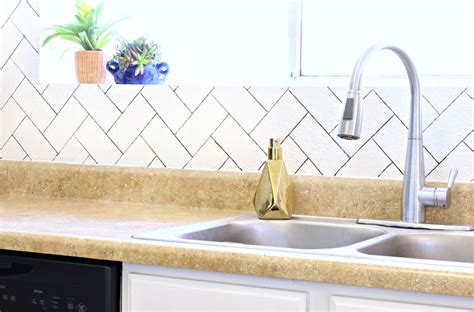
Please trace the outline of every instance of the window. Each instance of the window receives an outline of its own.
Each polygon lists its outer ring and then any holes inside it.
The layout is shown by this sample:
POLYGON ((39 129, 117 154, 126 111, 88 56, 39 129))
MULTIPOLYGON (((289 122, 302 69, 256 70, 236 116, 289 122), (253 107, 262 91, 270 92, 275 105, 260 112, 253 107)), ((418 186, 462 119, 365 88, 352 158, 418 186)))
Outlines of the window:
MULTIPOLYGON (((288 84, 292 78, 305 77, 349 77, 359 54, 372 44, 383 42, 397 45, 406 51, 413 59, 421 76, 428 77, 462 77, 468 79, 474 77, 474 1, 470 0, 105 0, 104 21, 119 17, 129 18, 117 25, 118 34, 128 40, 141 36, 146 36, 158 42, 162 48, 162 57, 170 66, 170 73, 167 78, 167 84, 288 84)), ((74 82, 74 58, 70 43, 58 40, 41 49, 41 78, 46 82, 74 82)), ((41 29, 46 29, 52 25, 72 22, 74 18, 74 0, 42 0, 41 29)), ((373 76, 400 76, 404 71, 397 58, 389 52, 380 52, 368 66, 367 74, 373 76)), ((105 49, 109 56, 114 52, 114 43, 105 49)), ((94 3, 100 0, 82 0, 94 3)), ((43 40, 47 32, 41 31, 43 40)))
MULTIPOLYGON (((332 77, 349 76, 359 55, 370 45, 381 42, 397 45, 406 51, 412 58, 421 76, 465 77, 474 76, 474 1, 464 0, 300 0, 301 14, 300 67, 296 68, 303 77, 332 77)), ((397 58, 388 51, 380 53, 366 68, 369 75, 401 75, 404 71, 397 58)))

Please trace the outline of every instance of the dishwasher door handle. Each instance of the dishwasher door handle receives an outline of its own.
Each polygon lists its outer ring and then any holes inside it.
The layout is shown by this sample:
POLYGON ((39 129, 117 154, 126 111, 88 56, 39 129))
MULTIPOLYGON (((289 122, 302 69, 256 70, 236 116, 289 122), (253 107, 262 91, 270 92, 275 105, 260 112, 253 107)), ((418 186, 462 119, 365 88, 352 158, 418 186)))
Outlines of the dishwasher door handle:
POLYGON ((1 262, 0 260, 0 278, 5 277, 17 277, 23 275, 28 274, 32 272, 34 268, 33 265, 26 264, 15 262, 1 262))

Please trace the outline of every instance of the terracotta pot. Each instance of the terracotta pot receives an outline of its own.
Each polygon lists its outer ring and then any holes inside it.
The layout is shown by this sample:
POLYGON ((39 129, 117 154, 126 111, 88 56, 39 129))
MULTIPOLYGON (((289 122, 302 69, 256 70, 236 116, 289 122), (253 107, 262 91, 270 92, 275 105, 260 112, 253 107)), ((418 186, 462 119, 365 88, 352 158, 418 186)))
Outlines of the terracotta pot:
POLYGON ((102 51, 75 51, 75 60, 76 76, 79 83, 83 83, 96 84, 104 83, 106 79, 106 71, 105 64, 106 62, 104 54, 102 51))

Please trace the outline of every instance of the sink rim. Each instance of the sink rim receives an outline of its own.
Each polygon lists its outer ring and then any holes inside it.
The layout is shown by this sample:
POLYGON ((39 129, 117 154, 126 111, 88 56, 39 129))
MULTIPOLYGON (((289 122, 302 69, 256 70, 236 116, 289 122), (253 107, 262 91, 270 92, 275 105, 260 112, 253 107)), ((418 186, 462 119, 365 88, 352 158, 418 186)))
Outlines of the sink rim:
POLYGON ((408 241, 413 240, 418 236, 428 236, 436 241, 437 237, 469 237, 474 240, 474 232, 470 232, 462 231, 458 232, 434 231, 420 230, 416 231, 412 230, 410 231, 405 231, 401 233, 391 233, 378 240, 374 241, 370 244, 362 244, 356 247, 356 252, 367 256, 380 258, 381 259, 394 259, 391 261, 397 261, 401 259, 408 261, 414 260, 418 261, 427 261, 438 264, 440 263, 459 264, 470 266, 474 266, 474 261, 470 262, 450 260, 423 258, 419 257, 401 256, 383 254, 367 251, 376 248, 384 244, 390 244, 397 240, 408 241))
MULTIPOLYGON (((208 221, 186 224, 166 229, 142 232, 132 235, 132 239, 145 240, 149 242, 162 243, 219 251, 242 252, 263 252, 267 255, 284 256, 298 255, 302 257, 331 257, 332 260, 347 261, 377 265, 395 265, 410 268, 414 265, 418 267, 437 268, 441 267, 447 271, 454 271, 474 268, 474 263, 426 259, 384 256, 366 254, 359 251, 360 249, 371 246, 399 235, 428 234, 463 236, 474 237, 474 231, 467 232, 396 228, 373 225, 358 224, 357 219, 300 215, 295 215, 291 221, 320 223, 370 229, 380 231, 385 233, 366 240, 342 247, 322 249, 301 249, 255 245, 221 242, 184 239, 177 237, 182 233, 193 232, 231 223, 248 220, 258 220, 254 213, 250 212, 231 217, 208 221)), ((287 220, 271 220, 278 222, 290 222, 287 220)))
POLYGON ((132 238, 141 240, 156 241, 187 244, 192 245, 214 246, 267 251, 274 251, 295 254, 318 254, 318 253, 339 255, 338 250, 344 249, 368 241, 385 236, 389 233, 385 228, 374 226, 357 224, 357 219, 347 218, 324 217, 301 215, 293 215, 292 220, 261 220, 256 217, 254 213, 245 213, 237 216, 221 219, 183 225, 166 229, 144 232, 132 235, 132 238), (279 222, 290 222, 298 224, 303 224, 322 225, 332 227, 363 229, 369 232, 375 232, 379 234, 367 239, 339 247, 305 249, 297 248, 247 244, 234 242, 224 242, 183 238, 180 236, 184 235, 212 229, 222 226, 249 222, 279 222))

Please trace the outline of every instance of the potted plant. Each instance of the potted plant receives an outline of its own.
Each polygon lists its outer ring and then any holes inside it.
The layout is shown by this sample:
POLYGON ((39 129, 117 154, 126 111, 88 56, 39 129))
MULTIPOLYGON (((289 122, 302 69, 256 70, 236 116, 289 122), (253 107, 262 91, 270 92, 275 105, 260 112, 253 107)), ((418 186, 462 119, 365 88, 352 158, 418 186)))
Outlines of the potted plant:
POLYGON ((123 19, 119 19, 100 26, 99 23, 103 10, 104 4, 103 0, 100 0, 96 7, 94 7, 80 0, 75 0, 76 13, 75 16, 75 23, 59 25, 55 25, 47 29, 53 32, 45 38, 42 45, 44 46, 49 43, 52 39, 58 38, 78 44, 83 50, 75 51, 75 61, 76 77, 80 83, 101 83, 105 82, 106 75, 105 64, 105 57, 102 50, 104 46, 112 40, 114 33, 112 26, 123 19))
POLYGON ((167 63, 160 61, 161 55, 159 46, 154 41, 147 41, 146 37, 141 37, 130 42, 120 39, 117 47, 117 51, 112 58, 107 64, 107 68, 114 77, 116 84, 163 84, 170 68, 167 63))

